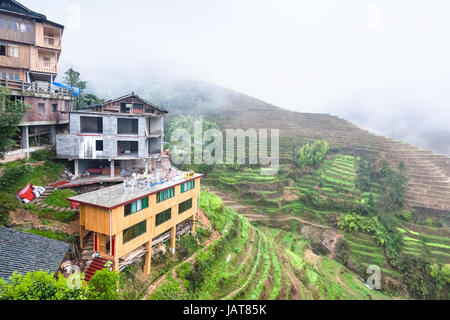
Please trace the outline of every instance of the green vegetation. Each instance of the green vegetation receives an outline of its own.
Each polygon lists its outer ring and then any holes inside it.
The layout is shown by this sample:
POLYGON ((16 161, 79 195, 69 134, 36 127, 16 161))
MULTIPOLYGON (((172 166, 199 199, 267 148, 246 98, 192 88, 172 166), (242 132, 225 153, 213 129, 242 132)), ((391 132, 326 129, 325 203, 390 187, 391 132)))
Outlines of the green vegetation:
POLYGON ((118 274, 113 271, 111 271, 107 268, 105 268, 95 272, 89 282, 88 290, 89 294, 89 299, 96 300, 114 300, 118 298, 117 288, 118 278, 118 274))
POLYGON ((82 80, 81 79, 81 74, 77 71, 71 66, 65 71, 63 81, 67 84, 73 87, 79 88, 81 91, 80 95, 76 98, 75 102, 74 109, 78 109, 86 107, 93 105, 101 104, 104 100, 91 93, 84 92, 87 86, 87 82, 82 80))
POLYGON ((329 147, 327 141, 316 141, 312 144, 307 143, 303 145, 299 150, 297 156, 296 162, 299 167, 312 166, 316 166, 324 160, 327 155, 329 151, 329 147))
POLYGON ((72 237, 62 232, 58 232, 49 230, 45 230, 33 229, 28 230, 24 229, 18 229, 21 231, 30 233, 42 236, 53 239, 68 242, 72 241, 72 237))
POLYGON ((70 202, 66 200, 66 199, 71 197, 77 195, 77 193, 71 190, 67 189, 62 189, 60 190, 56 190, 49 195, 45 200, 46 203, 52 206, 55 206, 69 208, 70 206, 70 202))
POLYGON ((64 169, 64 165, 58 162, 48 161, 38 165, 33 165, 33 162, 25 160, 21 160, 8 163, 0 167, 2 170, 0 177, 0 224, 3 224, 7 222, 9 212, 14 210, 20 206, 20 204, 15 195, 19 191, 28 183, 32 183, 33 185, 44 186, 59 179, 61 174, 64 169))
POLYGON ((23 117, 27 111, 28 107, 20 100, 12 100, 10 97, 10 91, 6 88, 0 88, 0 156, 2 160, 6 152, 10 151, 11 147, 15 144, 13 137, 19 129, 18 125, 21 123, 23 117))

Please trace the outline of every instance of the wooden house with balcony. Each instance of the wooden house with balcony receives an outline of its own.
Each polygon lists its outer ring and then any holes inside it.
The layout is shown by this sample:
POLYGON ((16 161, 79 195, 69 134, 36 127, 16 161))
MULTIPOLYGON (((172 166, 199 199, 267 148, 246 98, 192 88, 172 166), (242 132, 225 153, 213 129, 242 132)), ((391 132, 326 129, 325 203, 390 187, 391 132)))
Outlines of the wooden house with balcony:
POLYGON ((69 121, 68 112, 71 111, 74 98, 73 91, 57 87, 52 84, 58 72, 57 67, 62 48, 61 42, 64 26, 47 19, 45 15, 33 11, 14 0, 0 0, 0 87, 5 87, 9 89, 13 98, 23 101, 32 108, 25 116, 21 125, 21 134, 16 137, 16 146, 6 156, 4 162, 15 160, 28 156, 31 152, 39 150, 55 144, 57 131, 64 131, 69 121))
POLYGON ((178 235, 190 230, 194 231, 199 201, 201 174, 186 174, 181 171, 180 175, 161 184, 128 190, 121 184, 69 198, 69 201, 80 203, 80 245, 83 249, 86 243, 93 243, 93 253, 100 255, 100 260, 93 261, 93 267, 86 272, 87 277, 91 277, 96 268, 101 268, 106 260, 111 261, 116 272, 120 271, 137 257, 145 256, 145 273, 149 275, 151 268, 151 261, 152 247, 169 239, 172 253, 175 253, 175 242, 178 235))

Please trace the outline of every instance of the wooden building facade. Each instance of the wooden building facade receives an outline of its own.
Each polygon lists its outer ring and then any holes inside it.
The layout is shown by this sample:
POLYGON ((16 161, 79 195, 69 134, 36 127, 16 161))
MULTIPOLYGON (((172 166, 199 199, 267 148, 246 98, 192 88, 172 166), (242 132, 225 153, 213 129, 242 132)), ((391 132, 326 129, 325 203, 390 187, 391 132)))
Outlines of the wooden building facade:
MULTIPOLYGON (((192 232, 194 231, 199 201, 201 174, 195 174, 194 177, 166 183, 159 188, 138 193, 133 193, 128 196, 116 195, 121 199, 120 203, 108 204, 108 200, 102 201, 105 195, 114 198, 115 194, 120 192, 122 186, 115 186, 86 194, 67 199, 80 204, 80 236, 90 231, 93 238, 94 249, 101 257, 113 262, 115 271, 119 271, 122 258, 140 249, 145 248, 145 273, 149 275, 151 268, 151 262, 152 244, 157 237, 170 232, 170 245, 172 253, 175 253, 175 245, 177 229, 177 225, 187 221, 192 222, 192 232)), ((80 244, 83 249, 83 239, 80 244)))

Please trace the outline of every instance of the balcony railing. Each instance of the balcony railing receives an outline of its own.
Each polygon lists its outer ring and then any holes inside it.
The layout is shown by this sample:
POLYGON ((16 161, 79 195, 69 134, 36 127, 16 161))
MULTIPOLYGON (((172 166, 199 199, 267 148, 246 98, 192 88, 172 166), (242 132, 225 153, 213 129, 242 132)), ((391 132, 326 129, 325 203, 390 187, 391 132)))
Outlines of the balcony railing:
POLYGON ((10 90, 19 91, 27 93, 55 94, 60 95, 73 97, 74 95, 73 90, 68 88, 56 87, 50 83, 42 84, 44 83, 18 81, 5 79, 0 79, 0 87, 6 87, 10 89, 10 90))
POLYGON ((39 67, 40 71, 56 72, 57 71, 57 67, 56 63, 49 61, 40 60, 39 63, 39 67))
POLYGON ((44 45, 49 47, 56 48, 60 48, 61 46, 61 39, 57 37, 48 36, 44 36, 44 45))

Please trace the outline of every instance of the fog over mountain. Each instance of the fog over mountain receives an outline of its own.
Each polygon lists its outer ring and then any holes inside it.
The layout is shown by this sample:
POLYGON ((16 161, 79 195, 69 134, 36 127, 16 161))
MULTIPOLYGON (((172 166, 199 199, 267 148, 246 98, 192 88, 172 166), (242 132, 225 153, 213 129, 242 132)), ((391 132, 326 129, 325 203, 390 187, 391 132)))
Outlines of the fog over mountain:
POLYGON ((448 87, 450 80, 450 43, 446 41, 450 27, 450 3, 446 0, 423 1, 415 0, 324 0, 320 1, 236 0, 149 1, 61 0, 56 7, 54 1, 46 0, 37 1, 23 0, 23 4, 34 10, 47 13, 48 18, 65 25, 64 47, 59 66, 62 72, 70 65, 81 71, 83 78, 89 82, 89 89, 106 97, 112 97, 133 90, 138 93, 150 82, 189 79, 208 82, 245 93, 283 108, 303 112, 331 113, 351 121, 366 129, 440 153, 450 154, 450 91, 448 87))

